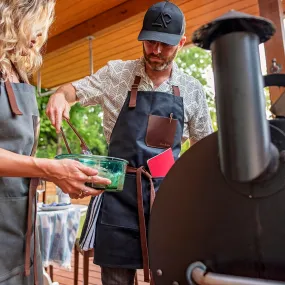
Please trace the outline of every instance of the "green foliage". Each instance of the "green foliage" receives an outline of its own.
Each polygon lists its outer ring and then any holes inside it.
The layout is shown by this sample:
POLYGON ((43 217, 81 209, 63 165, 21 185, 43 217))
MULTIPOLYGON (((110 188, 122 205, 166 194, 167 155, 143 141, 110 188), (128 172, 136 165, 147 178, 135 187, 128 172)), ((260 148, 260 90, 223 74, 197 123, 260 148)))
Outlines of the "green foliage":
POLYGON ((180 156, 186 152, 190 147, 191 143, 190 145, 190 140, 188 139, 181 145, 181 149, 180 156))
MULTIPOLYGON (((207 74, 211 73, 212 69, 211 53, 207 51, 197 47, 189 47, 191 48, 186 48, 179 52, 176 58, 176 62, 179 68, 183 70, 185 73, 190 75, 199 80, 203 87, 206 94, 206 97, 209 109, 213 127, 214 130, 217 130, 217 126, 216 113, 214 92, 210 86, 208 81, 207 74)), ((181 155, 190 147, 190 141, 188 140, 182 144, 181 155)))
POLYGON ((272 119, 272 117, 273 119, 272 114, 270 110, 271 106, 271 102, 270 97, 269 89, 268 87, 264 89, 265 99, 266 109, 266 113, 267 119, 272 119))
MULTIPOLYGON (((83 138, 93 154, 102 155, 107 155, 107 144, 103 134, 102 119, 102 112, 99 106, 82 107, 78 103, 71 108, 70 117, 71 122, 83 138)), ((37 152, 37 157, 53 158, 56 154, 67 153, 66 148, 60 134, 56 134, 55 130, 51 124, 45 113, 46 107, 49 97, 37 97, 41 120, 41 125, 38 149, 37 152)), ((80 153, 80 141, 74 133, 64 121, 63 128, 71 149, 73 153, 80 153)))
MULTIPOLYGON (((76 103, 71 109, 70 114, 71 122, 78 131, 83 138, 93 154, 98 155, 107 155, 107 144, 104 135, 103 131, 102 120, 103 114, 100 106, 96 106, 84 107, 76 103)), ((78 153, 80 152, 80 144, 78 139, 74 132, 69 128, 67 124, 64 124, 64 130, 66 130, 66 134, 70 142, 70 146, 72 151, 78 153)))
POLYGON ((211 54, 210 52, 197 47, 192 47, 183 49, 179 52, 176 58, 176 62, 179 68, 183 70, 185 73, 190 75, 200 81, 204 88, 211 117, 214 130, 217 130, 216 110, 215 105, 215 100, 214 93, 208 81, 209 75, 212 71, 212 65, 211 54))
POLYGON ((41 120, 40 131, 38 146, 38 147, 36 155, 38 157, 47 158, 51 158, 55 156, 56 155, 57 141, 57 135, 54 128, 53 127, 50 122, 45 113, 46 106, 48 102, 49 97, 37 97, 39 112, 41 120))

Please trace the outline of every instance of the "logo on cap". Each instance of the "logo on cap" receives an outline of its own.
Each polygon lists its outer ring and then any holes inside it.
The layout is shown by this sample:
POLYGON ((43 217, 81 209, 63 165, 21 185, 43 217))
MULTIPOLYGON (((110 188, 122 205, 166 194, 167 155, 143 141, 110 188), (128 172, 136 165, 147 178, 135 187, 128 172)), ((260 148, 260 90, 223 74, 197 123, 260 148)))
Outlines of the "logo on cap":
POLYGON ((171 23, 172 19, 171 15, 167 14, 169 13, 164 13, 162 11, 156 19, 154 23, 152 23, 153 26, 157 26, 162 27, 163 25, 166 29, 167 27, 167 25, 171 23))

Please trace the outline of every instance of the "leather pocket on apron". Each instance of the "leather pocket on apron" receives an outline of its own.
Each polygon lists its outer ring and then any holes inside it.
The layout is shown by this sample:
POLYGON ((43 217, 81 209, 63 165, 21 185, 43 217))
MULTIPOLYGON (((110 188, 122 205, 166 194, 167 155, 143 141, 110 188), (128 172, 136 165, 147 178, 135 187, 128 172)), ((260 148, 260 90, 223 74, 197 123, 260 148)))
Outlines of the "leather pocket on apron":
POLYGON ((170 117, 163 117, 155 115, 149 115, 147 130, 145 141, 147 146, 151 147, 160 148, 169 148, 173 146, 178 121, 177 119, 173 119, 173 115, 171 112, 170 117))

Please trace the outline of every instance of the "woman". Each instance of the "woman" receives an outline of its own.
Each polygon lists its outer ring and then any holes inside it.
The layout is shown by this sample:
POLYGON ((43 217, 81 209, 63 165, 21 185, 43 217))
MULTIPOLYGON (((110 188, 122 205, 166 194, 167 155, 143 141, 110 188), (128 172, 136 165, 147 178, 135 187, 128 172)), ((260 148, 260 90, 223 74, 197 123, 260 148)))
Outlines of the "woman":
POLYGON ((100 194, 101 192, 85 186, 86 181, 108 184, 109 180, 98 177, 96 170, 86 167, 78 162, 70 160, 60 160, 38 159, 33 157, 35 152, 39 123, 39 115, 36 100, 34 87, 28 84, 28 77, 41 65, 42 59, 40 52, 42 46, 47 38, 48 30, 52 22, 54 13, 54 0, 0 0, 0 75, 1 79, 0 94, 0 238, 1 242, 0 253, 0 284, 11 285, 18 285, 43 284, 42 277, 42 270, 38 245, 34 231, 34 223, 35 217, 34 208, 36 189, 39 177, 53 182, 73 198, 100 194))

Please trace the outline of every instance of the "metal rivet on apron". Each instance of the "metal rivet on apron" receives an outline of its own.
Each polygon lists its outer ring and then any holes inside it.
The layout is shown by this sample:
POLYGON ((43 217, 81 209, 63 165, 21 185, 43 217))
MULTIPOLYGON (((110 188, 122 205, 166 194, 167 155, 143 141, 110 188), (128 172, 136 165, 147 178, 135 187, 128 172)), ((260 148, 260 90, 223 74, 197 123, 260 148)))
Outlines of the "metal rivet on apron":
POLYGON ((162 276, 163 274, 162 270, 160 269, 159 268, 156 272, 157 276, 162 276))
POLYGON ((173 113, 170 113, 170 124, 172 121, 173 117, 173 113))

